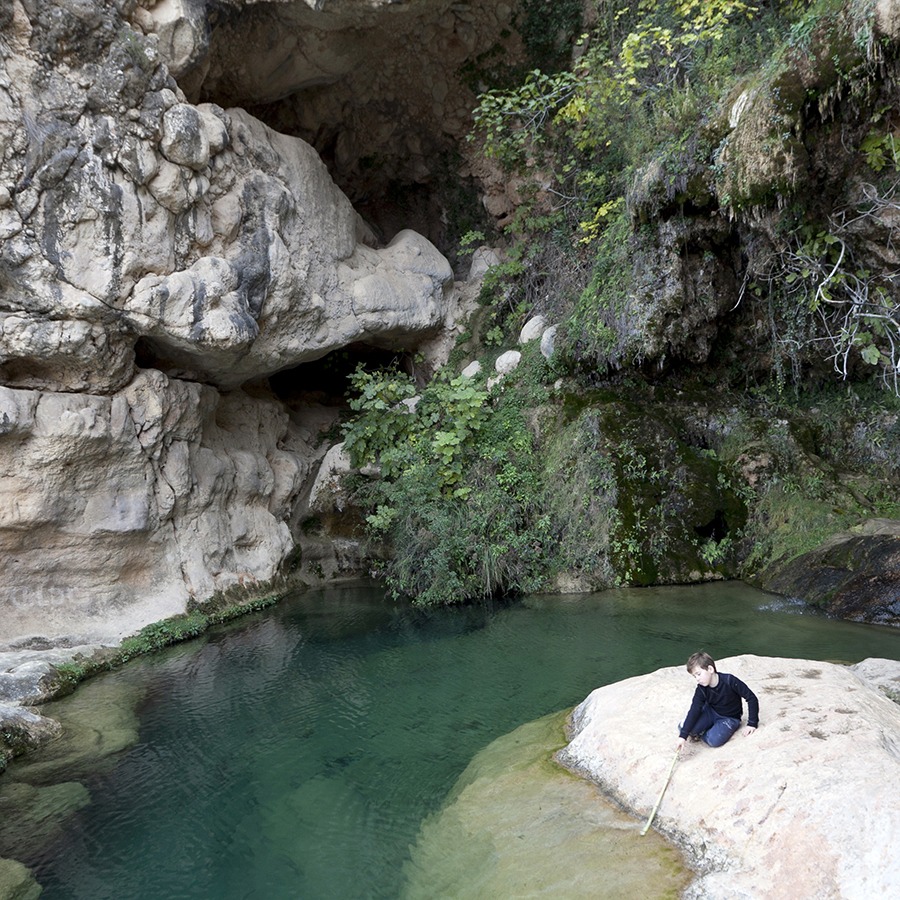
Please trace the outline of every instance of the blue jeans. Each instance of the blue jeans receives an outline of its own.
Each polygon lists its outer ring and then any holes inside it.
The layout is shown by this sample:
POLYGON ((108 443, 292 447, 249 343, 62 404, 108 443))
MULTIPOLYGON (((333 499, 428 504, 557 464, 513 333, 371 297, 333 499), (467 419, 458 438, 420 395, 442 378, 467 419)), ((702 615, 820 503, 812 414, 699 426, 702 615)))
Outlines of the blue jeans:
POLYGON ((694 734, 700 735, 702 739, 709 747, 719 747, 725 744, 741 726, 741 719, 718 715, 707 703, 703 708, 701 715, 694 727, 694 734))

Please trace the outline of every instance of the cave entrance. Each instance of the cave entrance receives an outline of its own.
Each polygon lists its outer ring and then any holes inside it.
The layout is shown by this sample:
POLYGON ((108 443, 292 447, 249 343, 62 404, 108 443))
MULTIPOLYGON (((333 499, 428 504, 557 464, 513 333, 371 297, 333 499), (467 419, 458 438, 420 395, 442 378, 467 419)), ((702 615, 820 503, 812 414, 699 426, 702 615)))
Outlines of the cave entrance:
POLYGON ((414 374, 413 360, 409 353, 385 350, 361 343, 356 343, 334 351, 319 359, 301 364, 270 376, 269 385, 275 396, 291 409, 313 406, 318 406, 347 409, 349 405, 350 377, 360 365, 370 371, 381 369, 400 371, 410 375, 414 374))
POLYGON ((511 0, 507 3, 412 0, 400 3, 311 3, 305 0, 217 8, 210 17, 206 52, 180 80, 189 100, 242 108, 277 132, 303 139, 317 151, 333 178, 384 245, 401 229, 410 228, 427 237, 449 260, 460 237, 468 231, 489 229, 491 221, 481 202, 481 175, 465 157, 477 95, 523 69, 531 48, 520 29, 530 35, 545 34, 549 0, 511 0))

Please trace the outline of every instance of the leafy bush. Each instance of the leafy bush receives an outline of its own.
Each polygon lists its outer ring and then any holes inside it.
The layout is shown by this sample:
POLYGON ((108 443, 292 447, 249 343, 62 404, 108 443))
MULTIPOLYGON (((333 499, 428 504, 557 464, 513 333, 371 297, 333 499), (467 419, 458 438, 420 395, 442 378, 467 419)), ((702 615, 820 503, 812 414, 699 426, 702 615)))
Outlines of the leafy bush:
POLYGON ((535 372, 544 361, 524 362, 516 383, 525 390, 496 390, 493 396, 475 379, 439 376, 423 390, 416 404, 401 404, 410 397, 411 382, 399 372, 357 373, 351 381, 358 393, 351 405, 360 415, 345 426, 347 447, 354 465, 380 465, 380 477, 358 484, 356 499, 369 513, 366 522, 371 535, 387 538, 393 553, 380 572, 395 595, 406 595, 422 605, 448 604, 496 594, 535 591, 543 585, 552 566, 549 517, 542 513, 544 499, 536 441, 524 412, 543 388, 535 372))
POLYGON ((758 4, 734 0, 645 0, 632 4, 602 4, 592 32, 583 36, 577 58, 570 69, 531 69, 518 85, 484 92, 474 113, 472 140, 478 140, 486 153, 515 175, 523 203, 506 230, 510 234, 509 263, 483 298, 495 308, 495 338, 512 332, 512 324, 537 311, 565 324, 562 342, 569 362, 583 367, 618 368, 640 359, 628 311, 633 247, 628 244, 641 225, 665 206, 669 211, 715 204, 713 164, 726 129, 721 104, 732 90, 789 39, 790 25, 803 17, 809 4, 795 0, 758 4), (644 196, 644 185, 652 184, 660 196, 644 196), (646 179, 647 171, 660 172, 659 177, 646 179), (554 247, 555 259, 543 251, 554 247))

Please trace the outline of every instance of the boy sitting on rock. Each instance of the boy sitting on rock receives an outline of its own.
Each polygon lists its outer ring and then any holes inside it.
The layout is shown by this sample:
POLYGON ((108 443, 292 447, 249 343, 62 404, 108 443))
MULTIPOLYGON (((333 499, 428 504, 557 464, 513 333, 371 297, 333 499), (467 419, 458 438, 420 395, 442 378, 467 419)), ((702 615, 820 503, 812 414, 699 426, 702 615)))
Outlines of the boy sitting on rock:
POLYGON ((757 697, 747 685, 734 675, 717 672, 715 661, 704 650, 693 654, 687 661, 687 671, 695 678, 697 685, 689 711, 680 727, 676 746, 680 750, 688 738, 701 739, 711 747, 719 747, 726 743, 740 726, 742 713, 742 697, 748 704, 748 719, 745 734, 752 734, 758 726, 759 716, 759 703, 757 697))

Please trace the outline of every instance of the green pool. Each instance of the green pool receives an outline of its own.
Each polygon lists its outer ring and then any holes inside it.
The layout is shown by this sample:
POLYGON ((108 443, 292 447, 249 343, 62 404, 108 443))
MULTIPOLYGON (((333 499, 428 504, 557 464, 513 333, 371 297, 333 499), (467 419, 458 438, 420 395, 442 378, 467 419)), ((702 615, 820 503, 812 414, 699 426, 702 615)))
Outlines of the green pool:
MULTIPOLYGON (((270 610, 87 683, 47 711, 65 723, 68 738, 0 777, 0 855, 31 866, 47 900, 55 898, 217 898, 396 898, 407 892, 411 860, 424 819, 434 820, 466 766, 488 745, 527 723, 577 704, 596 686, 679 663, 700 646, 721 657, 742 653, 847 661, 877 656, 900 659, 900 631, 831 621, 736 582, 688 588, 619 590, 590 595, 530 598, 460 610, 420 611, 388 600, 374 587, 335 588, 299 595, 270 610)), ((675 724, 683 710, 659 710, 675 724)), ((686 704, 692 688, 686 676, 686 704)))

